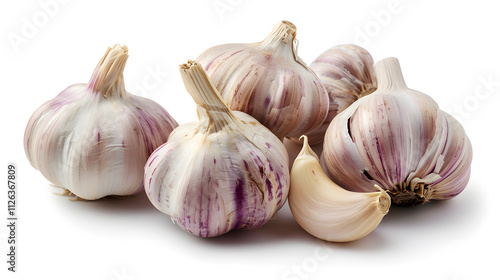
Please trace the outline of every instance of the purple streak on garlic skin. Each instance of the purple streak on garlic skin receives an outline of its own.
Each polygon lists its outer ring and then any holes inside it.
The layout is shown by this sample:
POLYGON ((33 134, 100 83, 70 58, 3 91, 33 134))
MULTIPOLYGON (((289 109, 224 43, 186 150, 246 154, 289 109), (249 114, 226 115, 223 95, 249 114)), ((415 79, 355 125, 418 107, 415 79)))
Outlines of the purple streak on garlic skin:
POLYGON ((438 104, 429 96, 406 87, 397 59, 391 58, 377 63, 377 75, 379 87, 375 92, 357 101, 333 119, 326 133, 321 163, 324 169, 333 180, 346 189, 353 191, 369 192, 374 190, 374 183, 389 191, 395 205, 418 205, 432 199, 448 199, 457 195, 465 188, 469 179, 472 156, 472 147, 463 127, 452 117, 439 109, 438 104))
POLYGON ((167 143, 155 150, 146 164, 144 178, 146 194, 155 207, 169 216, 182 229, 197 236, 210 237, 221 235, 231 230, 256 228, 267 222, 283 205, 288 194, 289 183, 288 154, 280 140, 252 117, 242 112, 231 112, 212 87, 205 73, 199 64, 192 62, 181 66, 181 72, 187 89, 199 106, 198 110, 199 122, 183 124, 172 132, 167 143))
MULTIPOLYGON (((288 189, 288 173, 288 169, 282 165, 279 158, 271 159, 270 150, 258 150, 244 138, 230 139, 225 142, 207 143, 194 152, 189 148, 191 139, 185 136, 187 132, 195 130, 197 126, 189 126, 185 124, 173 132, 168 142, 156 151, 146 164, 145 187, 148 197, 157 197, 161 190, 163 196, 160 202, 152 202, 159 209, 170 216, 184 230, 193 234, 204 237, 211 237, 220 235, 234 229, 249 229, 258 227, 264 224, 284 203, 283 196, 287 197, 288 189), (189 152, 197 154, 195 161, 187 159, 185 154, 189 152), (202 166, 202 172, 197 175, 190 169, 202 166), (270 163, 264 164, 265 153, 270 163), (232 146, 236 149, 224 152, 224 150, 232 146), (184 179, 186 172, 190 174, 188 180, 184 179), (217 151, 208 151, 209 147, 217 151), (168 150, 173 151, 169 153, 162 153, 168 150), (275 166, 281 166, 277 171, 275 166), (242 160, 247 157, 251 160, 242 160), (180 158, 183 153, 185 158, 180 158)), ((240 119, 244 119, 243 113, 235 112, 240 119)))
POLYGON ((296 54, 295 26, 289 22, 283 21, 263 42, 251 44, 228 44, 216 46, 207 50, 198 58, 198 62, 204 65, 206 72, 228 106, 233 110, 242 111, 251 115, 268 128, 279 138, 297 136, 310 132, 322 124, 327 115, 328 109, 328 94, 315 73, 304 64, 296 54))
MULTIPOLYGON (((376 89, 376 84, 375 73, 373 67, 373 60, 370 54, 364 49, 355 45, 338 45, 329 49, 316 58, 310 67, 318 76, 328 93, 329 99, 329 109, 328 114, 322 125, 314 131, 308 134, 309 143, 313 145, 321 143, 330 122, 335 116, 361 97, 369 94, 376 89)), ((294 142, 301 143, 297 138, 293 138, 294 142)))

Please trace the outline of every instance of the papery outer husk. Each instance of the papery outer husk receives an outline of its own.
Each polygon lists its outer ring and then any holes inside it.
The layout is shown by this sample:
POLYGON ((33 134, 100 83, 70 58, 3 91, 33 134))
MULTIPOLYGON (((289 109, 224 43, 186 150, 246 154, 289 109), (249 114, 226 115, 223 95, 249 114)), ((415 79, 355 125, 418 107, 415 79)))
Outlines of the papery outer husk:
MULTIPOLYGON (((308 134, 310 144, 315 145, 323 142, 325 133, 332 119, 339 113, 345 109, 358 99, 375 91, 376 87, 376 83, 375 72, 373 68, 373 58, 364 48, 350 44, 345 44, 332 47, 320 55, 311 63, 310 67, 318 76, 328 92, 329 98, 329 109, 328 114, 322 125, 308 134)), ((293 138, 294 142, 301 143, 297 138, 293 138)))
POLYGON ((200 55, 197 61, 203 65, 209 77, 221 95, 226 104, 233 110, 242 111, 248 113, 272 131, 278 138, 299 136, 311 132, 322 124, 328 113, 328 95, 320 80, 314 72, 305 65, 297 55, 295 36, 296 32, 295 26, 289 22, 284 21, 277 25, 271 34, 263 42, 248 44, 225 44, 210 48, 200 55))
POLYGON ((254 229, 266 223, 283 205, 287 199, 289 188, 288 154, 282 142, 270 131, 252 117, 242 112, 231 112, 221 100, 213 100, 218 93, 210 86, 201 73, 204 69, 200 66, 196 75, 190 77, 196 81, 185 81, 189 93, 200 103, 198 109, 200 121, 181 125, 173 131, 167 143, 156 150, 150 157, 145 168, 145 188, 148 196, 154 206, 171 217, 174 222, 185 231, 201 237, 214 237, 235 229, 254 229), (188 83, 197 83, 209 91, 202 94, 194 92, 188 83))
POLYGON ((373 93, 360 99, 333 119, 326 133, 321 162, 326 173, 341 186, 349 190, 364 192, 374 191, 373 185, 376 183, 389 192, 393 197, 395 193, 409 193, 421 201, 415 204, 420 204, 432 199, 448 199, 457 195, 465 188, 469 179, 472 156, 472 146, 462 126, 452 117, 439 109, 438 104, 428 95, 406 88, 397 59, 389 58, 376 63, 376 72, 379 88, 373 93))
POLYGON ((97 199, 110 195, 130 195, 142 190, 143 186, 144 165, 148 157, 157 147, 166 142, 170 133, 178 123, 158 104, 151 100, 133 95, 124 90, 122 73, 127 54, 127 48, 118 46, 109 49, 99 63, 89 84, 76 84, 67 88, 53 99, 45 103, 34 112, 27 125, 24 138, 24 148, 31 165, 37 169, 53 184, 67 189, 80 198, 90 200, 97 199), (100 90, 96 90, 96 84, 99 80, 97 76, 113 78, 117 80, 104 82, 100 90), (108 59, 119 61, 123 64, 118 66, 108 59))

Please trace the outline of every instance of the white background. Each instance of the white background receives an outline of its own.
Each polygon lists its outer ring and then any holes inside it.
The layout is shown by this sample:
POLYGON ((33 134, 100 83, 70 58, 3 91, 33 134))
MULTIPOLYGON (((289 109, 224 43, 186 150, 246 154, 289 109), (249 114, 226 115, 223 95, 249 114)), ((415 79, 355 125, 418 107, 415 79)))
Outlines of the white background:
POLYGON ((78 1, 3 1, 0 5, 0 73, 2 89, 1 114, 2 141, 0 177, 7 182, 7 164, 12 162, 18 165, 18 230, 17 273, 7 272, 7 188, 3 182, 0 194, 0 279, 181 279, 218 278, 229 279, 402 279, 437 279, 441 280, 500 279, 498 270, 499 230, 498 133, 500 80, 500 53, 498 8, 492 5, 493 1, 413 1, 406 0, 348 1, 276 1, 215 0, 194 1, 78 1), (472 175, 468 186, 461 195, 447 202, 432 202, 416 208, 393 208, 373 233, 357 242, 339 244, 322 242, 310 236, 298 226, 285 205, 275 218, 261 228, 250 231, 236 231, 213 239, 202 239, 184 232, 151 205, 145 195, 121 200, 104 200, 93 202, 74 202, 52 193, 59 191, 28 163, 23 150, 23 133, 29 117, 36 108, 71 84, 87 82, 95 66, 109 45, 124 44, 129 47, 129 59, 124 73, 127 90, 153 99, 166 108, 180 124, 196 120, 194 103, 185 91, 178 73, 178 65, 197 56, 207 48, 224 43, 261 41, 282 18, 291 21, 298 27, 299 56, 308 63, 329 47, 344 43, 355 43, 367 48, 376 61, 391 55, 399 58, 408 86, 431 95, 446 110, 459 118, 473 143, 474 154, 472 175))

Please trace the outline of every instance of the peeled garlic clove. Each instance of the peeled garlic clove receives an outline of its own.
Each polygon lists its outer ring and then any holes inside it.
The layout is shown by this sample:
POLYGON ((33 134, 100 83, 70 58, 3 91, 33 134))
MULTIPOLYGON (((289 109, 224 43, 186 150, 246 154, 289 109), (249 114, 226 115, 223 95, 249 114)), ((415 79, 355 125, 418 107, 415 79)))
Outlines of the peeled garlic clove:
POLYGON ((25 152, 32 166, 39 170, 54 185, 65 188, 78 197, 89 200, 98 199, 108 195, 131 195, 143 189, 144 165, 149 155, 159 146, 164 143, 177 123, 161 106, 151 100, 133 95, 125 91, 123 73, 128 56, 128 50, 126 46, 115 45, 107 50, 104 56, 98 64, 88 84, 76 84, 67 88, 53 99, 45 103, 34 112, 25 130, 24 143, 25 152))
POLYGON ((296 26, 287 21, 282 21, 265 40, 259 43, 247 44, 226 44, 210 48, 200 55, 197 61, 204 65, 210 79, 220 93, 224 101, 231 109, 248 113, 272 131, 278 138, 298 136, 311 132, 322 124, 328 113, 328 94, 317 76, 297 55, 296 26))
MULTIPOLYGON (((308 134, 309 142, 313 145, 323 143, 324 135, 332 119, 339 113, 349 106, 358 99, 375 91, 376 87, 376 82, 372 56, 364 48, 350 44, 334 46, 327 50, 314 60, 310 67, 318 76, 328 92, 329 98, 329 109, 328 114, 322 125, 308 134)), ((300 142, 298 138, 294 138, 294 142, 300 142)))
POLYGON ((340 242, 354 241, 367 235, 373 231, 388 212, 390 207, 390 198, 388 194, 377 186, 380 191, 367 193, 363 193, 347 191, 330 180, 323 171, 316 155, 309 145, 305 136, 303 148, 295 160, 290 174, 291 180, 289 199, 289 207, 294 217, 301 227, 314 236, 327 241, 340 242))
POLYGON ((174 222, 185 231, 201 237, 211 237, 221 235, 233 229, 253 229, 266 223, 282 206, 287 198, 289 187, 288 154, 282 142, 270 131, 252 117, 242 112, 232 112, 223 101, 199 63, 191 61, 180 66, 180 72, 187 90, 198 105, 199 122, 182 124, 173 131, 167 143, 159 148, 150 156, 145 168, 145 187, 147 195, 154 206, 171 217, 174 222))
POLYGON ((394 58, 388 58, 376 63, 375 68, 379 88, 371 94, 360 99, 333 119, 326 133, 322 156, 322 166, 330 177, 340 185, 348 190, 364 192, 373 191, 373 185, 378 184, 390 194, 394 205, 410 206, 422 204, 432 199, 449 199, 459 194, 466 186, 469 179, 472 157, 472 146, 462 126, 452 117, 439 109, 438 104, 426 94, 407 88, 403 78, 398 60, 394 58))

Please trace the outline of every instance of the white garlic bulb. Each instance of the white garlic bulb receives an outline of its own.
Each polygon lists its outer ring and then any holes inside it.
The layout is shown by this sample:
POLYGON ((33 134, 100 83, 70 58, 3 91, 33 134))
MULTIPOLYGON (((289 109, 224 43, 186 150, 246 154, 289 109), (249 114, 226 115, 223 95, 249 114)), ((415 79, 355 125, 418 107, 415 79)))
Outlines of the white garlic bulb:
POLYGON ((330 177, 337 183, 348 190, 364 192, 374 191, 374 184, 377 184, 390 193, 393 204, 409 206, 422 204, 432 199, 449 199, 459 194, 466 186, 470 176, 472 156, 472 146, 462 126, 452 117, 439 109, 438 104, 426 94, 407 88, 403 78, 398 60, 394 58, 388 58, 378 62, 375 66, 378 87, 375 92, 360 99, 333 119, 326 133, 322 156, 322 166, 330 177))
POLYGON ((70 86, 54 98, 41 106, 32 115, 25 130, 24 143, 25 152, 32 166, 39 170, 51 183, 66 189, 78 197, 89 200, 97 199, 110 195, 124 196, 133 194, 143 189, 144 165, 149 155, 159 146, 164 143, 177 123, 161 106, 151 100, 133 95, 125 91, 123 72, 128 56, 128 50, 126 46, 115 45, 107 50, 104 56, 98 64, 88 84, 77 84, 70 86))
POLYGON ((154 206, 169 216, 182 229, 197 236, 206 237, 218 236, 234 229, 251 229, 264 225, 287 200, 289 184, 288 154, 282 142, 270 131, 249 115, 241 112, 232 112, 222 100, 200 64, 191 61, 180 66, 180 71, 187 90, 198 105, 199 122, 182 124, 173 131, 167 143, 159 148, 150 156, 145 168, 145 188, 147 195, 154 206))
MULTIPOLYGON (((324 135, 332 119, 339 113, 349 106, 358 99, 375 91, 376 87, 376 81, 373 66, 373 60, 368 51, 358 46, 349 44, 335 46, 329 49, 316 58, 310 66, 310 67, 318 76, 328 92, 329 98, 329 109, 327 117, 321 126, 308 134, 309 142, 313 145, 323 143, 324 135)), ((299 140, 294 139, 296 143, 299 140)))
POLYGON ((301 151, 295 160, 291 172, 291 181, 290 192, 288 200, 290 209, 295 219, 299 225, 312 235, 323 240, 335 242, 344 242, 353 241, 364 237, 375 229, 389 210, 391 202, 389 195, 375 184, 379 191, 362 193, 348 191, 331 181, 323 171, 316 154, 309 146, 307 137, 304 137, 304 143, 301 151))
POLYGON ((328 113, 328 94, 315 73, 304 64, 297 54, 296 27, 288 21, 282 21, 263 42, 249 44, 226 44, 210 48, 200 55, 197 61, 203 65, 210 79, 220 93, 224 101, 231 109, 248 113, 268 128, 279 138, 299 136, 311 132, 322 124, 328 113))

